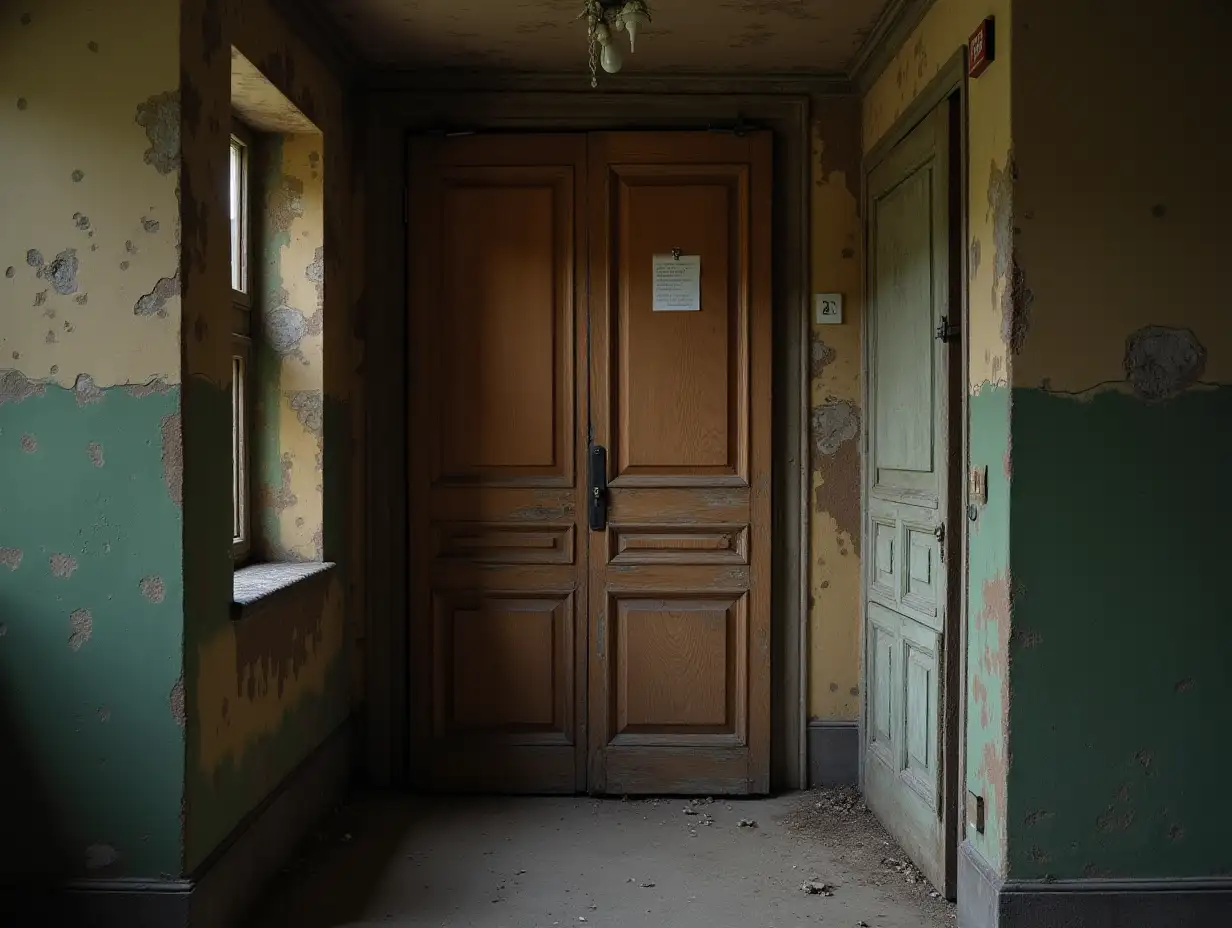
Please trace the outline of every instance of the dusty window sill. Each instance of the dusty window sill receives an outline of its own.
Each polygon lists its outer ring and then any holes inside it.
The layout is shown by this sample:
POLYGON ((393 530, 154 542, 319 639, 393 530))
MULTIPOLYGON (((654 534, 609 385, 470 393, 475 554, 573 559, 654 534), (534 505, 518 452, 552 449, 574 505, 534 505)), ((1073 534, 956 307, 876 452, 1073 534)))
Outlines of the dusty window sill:
POLYGON ((234 571, 233 584, 232 619, 240 620, 307 590, 319 584, 323 588, 330 573, 336 566, 333 562, 310 562, 306 563, 262 563, 249 565, 234 571))

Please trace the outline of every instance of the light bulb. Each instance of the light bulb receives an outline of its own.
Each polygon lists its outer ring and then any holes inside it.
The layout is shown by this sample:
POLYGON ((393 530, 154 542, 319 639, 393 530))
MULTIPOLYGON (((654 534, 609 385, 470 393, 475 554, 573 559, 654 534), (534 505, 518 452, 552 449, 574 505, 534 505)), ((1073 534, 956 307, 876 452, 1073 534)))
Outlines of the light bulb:
POLYGON ((622 57, 616 44, 608 44, 603 47, 601 57, 601 64, 604 71, 610 74, 618 73, 621 69, 623 62, 622 57))
POLYGON ((631 52, 635 50, 636 37, 641 25, 649 24, 650 18, 642 5, 634 2, 629 2, 623 8, 620 15, 620 19, 629 35, 630 47, 631 52))

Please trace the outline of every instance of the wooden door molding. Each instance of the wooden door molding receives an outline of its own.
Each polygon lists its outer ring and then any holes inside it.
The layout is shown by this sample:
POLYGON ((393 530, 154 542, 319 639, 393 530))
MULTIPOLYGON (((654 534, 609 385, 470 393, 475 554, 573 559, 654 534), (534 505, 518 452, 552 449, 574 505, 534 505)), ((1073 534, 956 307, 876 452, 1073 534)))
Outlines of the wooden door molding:
MULTIPOLYGON (((362 297, 365 346, 364 378, 370 446, 365 490, 368 513, 366 580, 368 592, 362 645, 365 656, 365 768, 375 783, 406 783, 409 767, 410 693, 407 578, 409 517, 407 505, 408 421, 406 370, 407 337, 404 215, 407 137, 444 127, 500 132, 660 129, 701 129, 734 124, 737 118, 774 132, 773 265, 774 320, 773 369, 774 410, 772 475, 774 504, 772 751, 771 783, 774 789, 806 786, 805 748, 808 572, 808 490, 807 449, 810 191, 808 87, 792 84, 768 93, 730 93, 730 86, 665 81, 652 92, 609 93, 581 91, 445 92, 374 91, 365 94, 364 151, 366 167, 366 289, 362 297)), ((677 538, 643 542, 672 556, 694 542, 677 538)), ((710 539, 701 544, 741 544, 710 539)))

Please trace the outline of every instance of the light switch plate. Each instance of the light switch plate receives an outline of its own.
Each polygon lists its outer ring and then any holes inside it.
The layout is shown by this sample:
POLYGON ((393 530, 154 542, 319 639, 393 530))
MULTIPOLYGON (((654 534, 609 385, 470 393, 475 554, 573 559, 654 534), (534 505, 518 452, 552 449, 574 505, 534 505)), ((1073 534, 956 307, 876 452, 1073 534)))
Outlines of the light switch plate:
POLYGON ((843 320, 843 298, 841 293, 815 293, 814 298, 814 324, 841 324, 843 320))

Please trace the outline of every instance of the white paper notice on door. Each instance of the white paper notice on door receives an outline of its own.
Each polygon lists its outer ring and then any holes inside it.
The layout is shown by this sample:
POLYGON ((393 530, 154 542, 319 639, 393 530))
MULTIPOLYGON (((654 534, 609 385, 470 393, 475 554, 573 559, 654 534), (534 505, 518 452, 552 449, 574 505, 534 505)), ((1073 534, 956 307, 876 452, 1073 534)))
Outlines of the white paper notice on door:
POLYGON ((661 254, 653 256, 653 293, 652 310, 656 312, 679 311, 701 311, 700 289, 701 285, 701 255, 685 255, 661 254))

